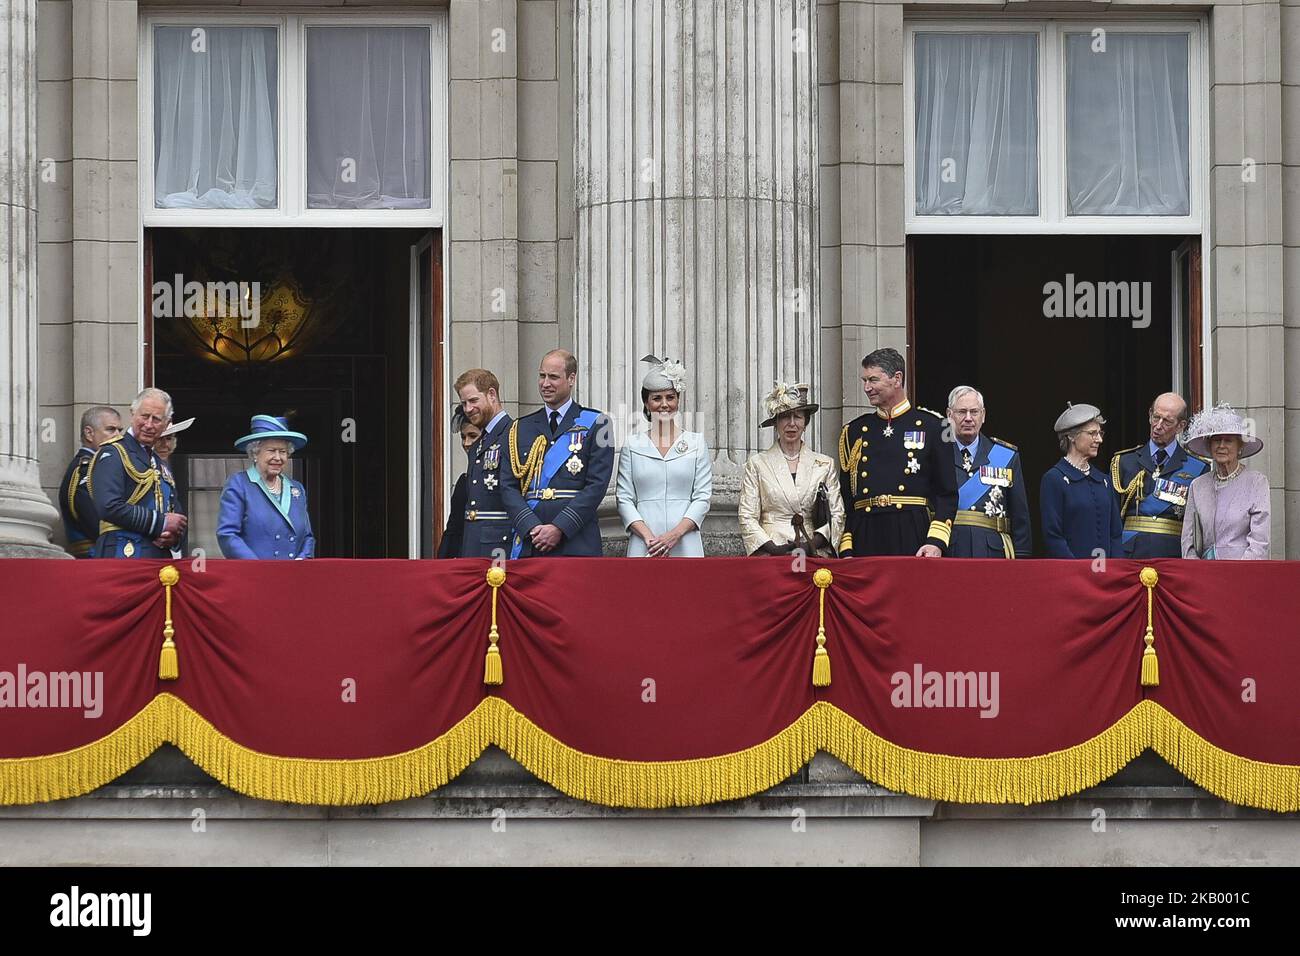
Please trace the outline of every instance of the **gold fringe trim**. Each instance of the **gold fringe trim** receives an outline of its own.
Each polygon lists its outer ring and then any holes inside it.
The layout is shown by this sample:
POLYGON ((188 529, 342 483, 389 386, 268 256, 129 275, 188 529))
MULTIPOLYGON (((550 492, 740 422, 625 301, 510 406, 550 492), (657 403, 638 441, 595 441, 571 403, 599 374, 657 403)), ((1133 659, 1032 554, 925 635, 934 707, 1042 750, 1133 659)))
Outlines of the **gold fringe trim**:
POLYGON ((571 797, 608 806, 647 808, 699 805, 744 798, 771 788, 792 776, 822 749, 865 777, 893 791, 946 802, 1027 804, 1059 799, 1102 782, 1148 747, 1203 788, 1228 802, 1282 812, 1300 811, 1300 766, 1273 764, 1238 757, 1210 744, 1153 701, 1143 700, 1107 730, 1071 748, 1031 757, 983 758, 924 753, 888 742, 828 702, 817 702, 788 727, 766 741, 746 749, 712 757, 670 761, 628 761, 589 755, 564 744, 498 697, 488 697, 446 733, 422 747, 386 757, 330 760, 265 755, 236 743, 173 694, 163 693, 113 733, 74 750, 31 758, 0 759, 0 804, 28 804, 79 796, 112 781, 142 761, 164 742, 174 743, 198 765, 231 789, 254 798, 315 805, 375 804, 422 796, 454 779, 492 743, 500 747, 533 774, 571 797))
POLYGON ((0 805, 37 803, 82 795, 108 783, 143 761, 163 743, 174 743, 196 764, 230 789, 254 798, 296 803, 335 806, 382 803, 424 795, 459 775, 491 743, 484 734, 487 699, 439 738, 414 750, 382 757, 359 759, 320 759, 285 757, 261 753, 234 742, 178 697, 164 692, 111 734, 76 749, 41 757, 0 759, 0 805))
POLYGON ((565 745, 500 698, 488 698, 483 716, 490 722, 490 740, 537 777, 571 797, 611 807, 654 808, 701 805, 747 797, 779 784, 800 770, 817 751, 821 727, 821 703, 815 704, 788 727, 760 744, 739 751, 712 757, 666 761, 629 761, 589 755, 565 745))
POLYGON ((1139 706, 1149 705, 1152 711, 1151 746, 1163 759, 1205 790, 1230 803, 1280 812, 1300 811, 1300 766, 1270 763, 1237 756, 1214 745, 1189 728, 1170 712, 1151 701, 1144 701, 1139 706))
POLYGON ((1067 749, 1029 757, 986 758, 927 753, 906 748, 879 737, 842 710, 822 701, 814 706, 826 708, 823 749, 866 778, 890 790, 944 802, 965 803, 1030 804, 1058 799, 1095 785, 1115 774, 1149 745, 1152 712, 1144 700, 1104 731, 1088 740, 1067 749))

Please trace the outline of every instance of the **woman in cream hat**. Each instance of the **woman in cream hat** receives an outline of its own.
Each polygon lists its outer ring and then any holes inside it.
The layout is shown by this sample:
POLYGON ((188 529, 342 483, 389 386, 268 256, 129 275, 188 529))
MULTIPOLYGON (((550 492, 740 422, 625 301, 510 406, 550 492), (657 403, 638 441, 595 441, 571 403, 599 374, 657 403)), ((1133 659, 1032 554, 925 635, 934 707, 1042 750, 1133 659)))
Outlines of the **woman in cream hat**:
POLYGON ((1246 421, 1227 404, 1219 404, 1194 416, 1189 425, 1187 447, 1192 453, 1214 461, 1211 470, 1193 480, 1189 489, 1182 530, 1182 550, 1184 558, 1233 559, 1268 559, 1270 550, 1270 501, 1268 480, 1261 472, 1247 469, 1242 460, 1263 450, 1263 441, 1253 435, 1246 421))
POLYGON ((1107 557, 1122 557, 1122 527, 1116 494, 1104 469, 1092 467, 1091 462, 1097 455, 1103 440, 1105 419, 1096 405, 1067 403, 1067 408, 1057 419, 1054 427, 1063 456, 1042 478, 1040 486, 1040 508, 1047 558, 1093 558, 1099 551, 1107 557))
POLYGON ((802 438, 812 415, 820 407, 810 401, 808 385, 777 382, 763 401, 768 418, 759 427, 774 427, 776 437, 770 449, 750 457, 745 465, 738 508, 739 523, 745 550, 749 555, 783 555, 798 550, 833 557, 836 553, 831 543, 840 541, 844 525, 844 506, 839 490, 837 465, 828 457, 809 450, 802 438))
POLYGON ((708 511, 712 492, 711 455, 702 433, 683 431, 677 417, 685 387, 685 369, 681 362, 648 356, 641 361, 652 364, 641 385, 642 413, 650 424, 648 430, 631 435, 620 451, 616 483, 616 497, 621 520, 629 532, 628 557, 699 557, 705 555, 700 528, 708 511))

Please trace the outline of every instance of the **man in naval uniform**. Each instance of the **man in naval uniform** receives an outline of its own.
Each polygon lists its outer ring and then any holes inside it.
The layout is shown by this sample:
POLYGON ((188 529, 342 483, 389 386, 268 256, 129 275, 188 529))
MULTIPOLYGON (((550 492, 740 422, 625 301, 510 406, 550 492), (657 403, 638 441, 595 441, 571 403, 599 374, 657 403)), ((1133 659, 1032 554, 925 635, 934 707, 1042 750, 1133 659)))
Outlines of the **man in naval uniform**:
POLYGON ((1175 393, 1164 393, 1156 398, 1149 410, 1150 437, 1147 443, 1115 453, 1111 462, 1112 486, 1118 495, 1123 528, 1123 556, 1138 559, 1181 556, 1182 520, 1191 482, 1209 468, 1208 462, 1189 453, 1180 441, 1188 420, 1187 402, 1175 393))
POLYGON ((88 483, 100 523, 94 553, 96 557, 131 558, 170 558, 186 529, 187 520, 181 511, 174 484, 163 470, 152 447, 171 422, 173 405, 170 396, 158 389, 145 388, 131 405, 131 426, 126 433, 101 445, 91 467, 88 483))
POLYGON ((953 452, 958 495, 958 502, 948 555, 955 557, 1000 558, 1028 558, 1032 545, 1029 511, 1020 457, 1015 445, 981 434, 986 415, 983 396, 976 388, 962 385, 950 391, 947 413, 953 436, 953 452))
POLYGON ((89 409, 82 415, 80 423, 81 446, 66 470, 61 486, 59 505, 69 552, 76 558, 88 558, 98 534, 99 519, 95 511, 88 484, 90 466, 100 445, 122 433, 121 417, 115 408, 107 406, 96 406, 89 409))
POLYGON ((465 524, 460 553, 461 557, 507 557, 511 546, 512 525, 502 497, 503 466, 506 462, 506 437, 513 419, 501 408, 499 380, 491 371, 475 368, 462 373, 453 384, 467 420, 482 432, 470 451, 466 482, 465 524))
POLYGON ((576 382, 577 362, 571 353, 558 349, 547 353, 541 361, 538 384, 544 407, 510 425, 507 442, 508 463, 501 471, 502 500, 514 526, 511 557, 544 556, 602 556, 602 543, 596 514, 612 476, 614 454, 612 428, 607 416, 593 409, 585 409, 571 398, 576 382))
POLYGON ((874 351, 863 358, 861 376, 863 389, 874 410, 853 420, 843 429, 839 443, 840 486, 846 513, 846 530, 839 549, 842 556, 903 555, 940 558, 949 546, 958 493, 950 450, 943 439, 943 417, 930 410, 912 407, 904 392, 905 361, 896 350, 887 348, 874 351))

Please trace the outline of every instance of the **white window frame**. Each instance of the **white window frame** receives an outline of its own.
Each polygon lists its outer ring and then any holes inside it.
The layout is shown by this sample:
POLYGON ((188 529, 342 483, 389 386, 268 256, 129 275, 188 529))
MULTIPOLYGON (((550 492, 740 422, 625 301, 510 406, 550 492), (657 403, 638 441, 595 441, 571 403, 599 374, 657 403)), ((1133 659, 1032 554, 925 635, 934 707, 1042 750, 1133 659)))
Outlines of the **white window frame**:
POLYGON ((442 228, 446 224, 448 205, 448 29, 446 8, 414 13, 402 12, 356 15, 297 13, 277 14, 185 11, 152 13, 139 19, 139 202, 142 226, 242 227, 343 227, 442 228), (305 30, 311 26, 428 26, 430 33, 430 207, 426 209, 308 209, 306 191, 306 79, 305 30), (277 207, 273 209, 160 209, 155 206, 154 180, 153 29, 159 26, 273 26, 277 28, 278 101, 277 106, 277 207))
POLYGON ((919 14, 904 21, 904 213, 906 234, 1175 234, 1203 234, 1208 207, 1209 132, 1208 121, 1207 33, 1204 19, 1161 19, 1146 15, 1109 13, 1098 19, 1048 19, 999 13, 996 17, 960 17, 919 14), (1189 216, 1067 216, 1065 34, 1088 33, 1099 27, 1116 32, 1183 33, 1188 35, 1189 216), (917 32, 1031 34, 1038 36, 1038 216, 915 215, 915 86, 914 39, 917 32))

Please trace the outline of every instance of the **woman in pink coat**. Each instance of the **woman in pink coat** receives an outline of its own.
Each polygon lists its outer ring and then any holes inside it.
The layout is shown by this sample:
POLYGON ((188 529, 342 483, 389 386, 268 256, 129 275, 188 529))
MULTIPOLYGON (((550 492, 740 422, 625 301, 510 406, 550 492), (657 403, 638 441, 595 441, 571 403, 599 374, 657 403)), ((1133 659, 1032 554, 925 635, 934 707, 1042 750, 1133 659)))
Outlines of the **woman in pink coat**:
POLYGON ((1247 469, 1243 460, 1260 452, 1264 444, 1229 405, 1221 404, 1195 415, 1189 426, 1187 447, 1190 452, 1213 461, 1212 469, 1191 482, 1183 520, 1182 551, 1184 557, 1224 560, 1249 559, 1268 559, 1270 550, 1270 501, 1268 479, 1260 472, 1247 469))

